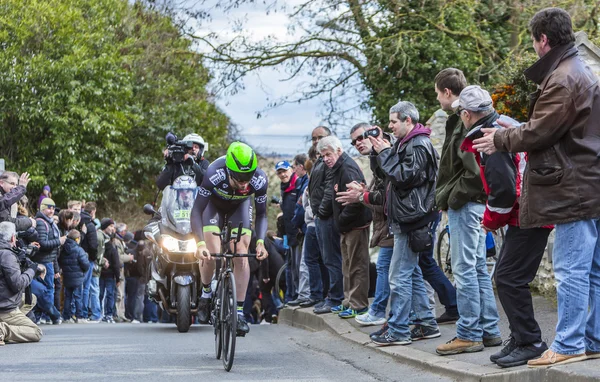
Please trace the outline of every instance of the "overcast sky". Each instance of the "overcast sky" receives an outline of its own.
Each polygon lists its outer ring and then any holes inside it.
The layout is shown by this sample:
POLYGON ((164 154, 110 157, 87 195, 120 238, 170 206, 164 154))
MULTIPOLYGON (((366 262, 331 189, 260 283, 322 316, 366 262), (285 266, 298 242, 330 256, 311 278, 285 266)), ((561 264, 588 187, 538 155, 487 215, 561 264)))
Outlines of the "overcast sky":
MULTIPOLYGON (((306 153, 310 144, 308 138, 313 128, 322 123, 323 101, 316 99, 298 104, 289 104, 268 111, 257 119, 256 113, 265 109, 268 103, 267 98, 272 100, 288 94, 297 84, 311 79, 301 75, 293 82, 282 82, 286 74, 275 69, 265 69, 243 79, 245 89, 233 96, 219 97, 216 102, 240 129, 242 136, 261 153, 266 154, 275 152, 287 157, 300 153, 306 153)), ((292 39, 287 30, 288 18, 285 13, 272 13, 267 16, 263 5, 246 5, 225 15, 213 11, 213 21, 202 26, 201 31, 205 33, 207 28, 225 39, 235 34, 232 24, 233 20, 245 19, 245 33, 258 41, 269 35, 274 35, 283 41, 292 39)), ((287 0, 290 6, 299 0, 287 0)), ((348 126, 359 121, 349 121, 348 126)), ((340 136, 348 136, 344 132, 340 132, 340 136)), ((368 114, 362 117, 368 120, 368 114)), ((344 141, 346 146, 349 141, 344 141)))

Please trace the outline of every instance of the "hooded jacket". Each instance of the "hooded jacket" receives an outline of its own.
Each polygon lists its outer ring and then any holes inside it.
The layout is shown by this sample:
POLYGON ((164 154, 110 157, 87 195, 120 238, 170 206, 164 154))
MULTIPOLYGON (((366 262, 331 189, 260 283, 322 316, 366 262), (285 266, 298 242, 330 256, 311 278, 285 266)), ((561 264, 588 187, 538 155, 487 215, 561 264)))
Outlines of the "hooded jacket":
POLYGON ((63 283, 65 287, 74 288, 82 285, 84 280, 85 274, 89 271, 90 264, 88 256, 75 240, 67 238, 63 247, 59 261, 63 275, 63 283))
POLYGON ((92 217, 86 210, 81 212, 81 224, 86 226, 87 232, 82 237, 81 246, 88 255, 89 261, 97 261, 98 246, 98 242, 96 228, 95 224, 92 217))
POLYGON ((435 220, 438 213, 435 206, 435 194, 438 166, 437 162, 438 156, 429 137, 432 131, 420 124, 416 124, 414 128, 403 138, 396 141, 394 145, 381 151, 377 156, 377 164, 385 176, 387 184, 386 212, 392 227, 400 232, 405 233, 424 226, 435 220))
POLYGON ((525 229, 600 217, 600 109, 600 88, 598 79, 589 67, 582 61, 574 44, 557 45, 524 72, 527 78, 538 84, 538 90, 530 99, 529 122, 516 129, 501 129, 494 134, 494 145, 499 151, 518 152, 527 152, 528 160, 524 175, 523 189, 520 200, 520 226, 525 229))

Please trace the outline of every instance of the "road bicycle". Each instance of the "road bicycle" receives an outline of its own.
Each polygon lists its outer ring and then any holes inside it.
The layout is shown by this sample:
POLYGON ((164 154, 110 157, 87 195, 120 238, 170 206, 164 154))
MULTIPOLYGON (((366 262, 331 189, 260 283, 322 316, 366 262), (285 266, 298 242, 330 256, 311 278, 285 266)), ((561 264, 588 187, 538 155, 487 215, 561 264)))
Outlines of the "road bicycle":
POLYGON ((212 297, 212 303, 211 320, 214 328, 215 340, 215 352, 217 360, 222 358, 224 369, 229 372, 232 367, 234 359, 237 331, 237 305, 235 277, 233 271, 233 259, 237 257, 253 257, 257 255, 253 254, 237 254, 237 247, 238 244, 245 233, 241 232, 244 224, 240 223, 237 232, 232 232, 231 227, 231 222, 228 222, 220 233, 212 233, 221 237, 221 254, 210 254, 217 259, 216 276, 217 284, 212 297), (233 245, 233 251, 231 248, 231 242, 233 245))
MULTIPOLYGON (((487 250, 486 257, 486 264, 488 268, 490 276, 492 279, 495 271, 497 260, 504 242, 505 234, 505 226, 496 231, 496 234, 489 232, 486 237, 486 246, 487 250)), ((446 225, 439 235, 436 247, 436 252, 438 264, 443 271, 448 275, 452 275, 450 242, 450 232, 449 225, 446 225)))

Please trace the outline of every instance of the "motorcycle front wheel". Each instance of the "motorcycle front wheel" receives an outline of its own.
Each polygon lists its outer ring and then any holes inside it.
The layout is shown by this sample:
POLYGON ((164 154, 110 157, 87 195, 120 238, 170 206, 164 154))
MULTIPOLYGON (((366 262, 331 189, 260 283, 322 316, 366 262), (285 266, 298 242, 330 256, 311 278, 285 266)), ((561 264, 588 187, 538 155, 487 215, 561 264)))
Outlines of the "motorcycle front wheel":
POLYGON ((177 318, 176 322, 177 328, 180 333, 188 332, 191 324, 191 285, 182 286, 178 284, 177 291, 177 318))

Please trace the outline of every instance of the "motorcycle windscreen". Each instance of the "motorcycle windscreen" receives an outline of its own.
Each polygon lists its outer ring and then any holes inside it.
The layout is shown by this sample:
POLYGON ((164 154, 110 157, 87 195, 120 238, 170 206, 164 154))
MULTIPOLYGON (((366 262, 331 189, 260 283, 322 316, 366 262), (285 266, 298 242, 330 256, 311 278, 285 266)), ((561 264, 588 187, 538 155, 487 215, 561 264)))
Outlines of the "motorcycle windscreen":
POLYGON ((180 189, 175 190, 168 185, 163 191, 163 198, 161 204, 162 224, 166 226, 180 234, 185 235, 191 233, 191 225, 190 220, 192 208, 197 194, 197 187, 180 189))

